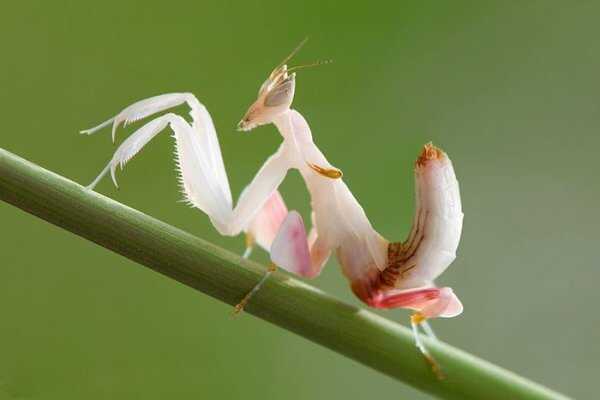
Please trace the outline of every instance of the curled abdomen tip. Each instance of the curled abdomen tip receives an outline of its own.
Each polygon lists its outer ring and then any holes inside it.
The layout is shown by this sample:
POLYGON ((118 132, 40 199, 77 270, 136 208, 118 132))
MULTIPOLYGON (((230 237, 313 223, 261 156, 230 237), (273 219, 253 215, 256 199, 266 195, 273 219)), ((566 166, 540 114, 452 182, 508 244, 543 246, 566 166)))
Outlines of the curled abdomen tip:
POLYGON ((440 160, 446 157, 444 151, 437 147, 432 144, 432 142, 429 142, 422 147, 424 148, 414 164, 418 167, 424 166, 428 161, 435 160, 440 160))

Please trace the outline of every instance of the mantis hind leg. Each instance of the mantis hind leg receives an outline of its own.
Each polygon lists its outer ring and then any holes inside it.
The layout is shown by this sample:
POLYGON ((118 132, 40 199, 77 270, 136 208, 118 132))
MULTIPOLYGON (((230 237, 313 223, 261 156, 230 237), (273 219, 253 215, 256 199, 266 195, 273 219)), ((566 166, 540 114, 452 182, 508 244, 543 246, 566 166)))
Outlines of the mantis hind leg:
POLYGON ((423 320, 420 325, 423 330, 427 336, 433 340, 438 340, 438 338, 431 326, 427 320, 423 320))
POLYGON ((424 327, 423 323, 426 323, 426 317, 419 312, 415 312, 410 318, 413 335, 415 342, 416 346, 422 354, 425 359, 430 366, 434 374, 441 380, 445 378, 440 366, 436 359, 432 355, 422 341, 418 327, 422 326, 425 331, 429 328, 430 331, 431 329, 427 323, 424 327), (424 328, 427 326, 428 328, 424 328))
POLYGON ((358 284, 353 286, 355 293, 369 305, 376 308, 409 308, 417 311, 412 315, 410 319, 414 341, 416 346, 432 369, 434 373, 439 379, 443 379, 444 377, 439 364, 424 344, 419 331, 420 326, 431 339, 436 338, 426 319, 442 315, 448 307, 450 301, 448 288, 425 287, 405 290, 395 289, 374 294, 364 290, 362 285, 358 284))

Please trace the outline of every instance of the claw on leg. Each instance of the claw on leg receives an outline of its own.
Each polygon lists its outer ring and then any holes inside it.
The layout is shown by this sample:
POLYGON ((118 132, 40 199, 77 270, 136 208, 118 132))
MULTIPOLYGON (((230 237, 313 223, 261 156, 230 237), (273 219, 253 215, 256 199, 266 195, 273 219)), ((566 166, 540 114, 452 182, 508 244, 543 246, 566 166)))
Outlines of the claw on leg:
POLYGON ((115 117, 113 117, 96 126, 92 128, 86 129, 79 132, 81 134, 87 135, 91 135, 104 128, 112 124, 115 119, 115 117))
POLYGON ((318 165, 310 163, 307 163, 308 166, 317 173, 325 177, 332 179, 338 179, 342 177, 343 175, 342 171, 338 169, 332 168, 324 168, 318 165))
POLYGON ((251 291, 247 293, 241 301, 234 307, 233 316, 240 314, 248 303, 250 299, 254 296, 267 280, 273 272, 277 271, 277 267, 275 264, 271 263, 268 268, 266 272, 259 282, 253 287, 251 291))
POLYGON ((411 325, 416 346, 423 355, 425 359, 430 366, 433 372, 439 380, 443 380, 445 377, 438 362, 435 359, 429 352, 422 342, 418 329, 418 326, 425 322, 426 322, 426 318, 421 312, 415 312, 411 317, 411 325))
MULTIPOLYGON (((107 165, 93 181, 87 186, 86 187, 87 190, 94 190, 97 185, 104 176, 110 171, 111 164, 110 161, 107 165)), ((118 186, 115 180, 115 184, 118 189, 118 186)))

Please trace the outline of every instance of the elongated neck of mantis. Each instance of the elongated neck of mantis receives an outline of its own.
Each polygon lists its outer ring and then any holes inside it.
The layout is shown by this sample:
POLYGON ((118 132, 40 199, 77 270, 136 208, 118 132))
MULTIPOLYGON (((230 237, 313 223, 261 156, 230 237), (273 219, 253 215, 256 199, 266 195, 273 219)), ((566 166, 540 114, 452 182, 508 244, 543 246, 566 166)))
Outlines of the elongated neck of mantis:
POLYGON ((277 128, 284 140, 284 146, 287 145, 294 149, 296 154, 301 155, 303 152, 301 146, 302 141, 298 139, 296 131, 295 133, 293 122, 292 124, 294 110, 288 108, 288 110, 278 115, 273 119, 273 123, 277 128))
POLYGON ((278 115, 273 119, 273 123, 277 128, 284 140, 288 140, 295 141, 295 139, 291 119, 291 109, 290 109, 278 115))

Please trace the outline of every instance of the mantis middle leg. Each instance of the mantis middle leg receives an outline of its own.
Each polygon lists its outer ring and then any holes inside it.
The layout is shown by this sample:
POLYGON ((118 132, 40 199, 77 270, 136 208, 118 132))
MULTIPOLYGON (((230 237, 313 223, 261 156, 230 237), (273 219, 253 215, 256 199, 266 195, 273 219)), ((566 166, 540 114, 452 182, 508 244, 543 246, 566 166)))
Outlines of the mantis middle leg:
MULTIPOLYGON (((267 280, 270 275, 280 267, 299 276, 310 278, 318 276, 326 263, 331 253, 331 248, 319 237, 315 226, 311 229, 311 233, 307 236, 302 218, 296 211, 292 210, 287 215, 281 224, 275 237, 270 247, 271 263, 266 273, 262 278, 235 307, 234 313, 239 314, 267 280)), ((269 212, 264 210, 260 213, 269 212)))

